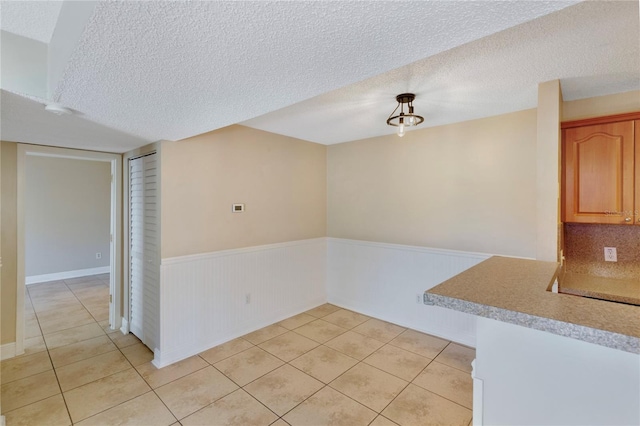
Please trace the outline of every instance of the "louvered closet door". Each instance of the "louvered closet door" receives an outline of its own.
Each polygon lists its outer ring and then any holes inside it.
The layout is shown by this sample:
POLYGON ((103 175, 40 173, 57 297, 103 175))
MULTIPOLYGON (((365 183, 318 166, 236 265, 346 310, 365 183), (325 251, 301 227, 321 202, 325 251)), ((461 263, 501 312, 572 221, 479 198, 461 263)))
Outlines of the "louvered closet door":
POLYGON ((157 342, 159 313, 159 266, 157 261, 158 255, 158 228, 159 230, 157 195, 157 154, 153 154, 130 160, 130 197, 129 201, 130 239, 130 331, 141 339, 145 345, 154 350, 157 342))

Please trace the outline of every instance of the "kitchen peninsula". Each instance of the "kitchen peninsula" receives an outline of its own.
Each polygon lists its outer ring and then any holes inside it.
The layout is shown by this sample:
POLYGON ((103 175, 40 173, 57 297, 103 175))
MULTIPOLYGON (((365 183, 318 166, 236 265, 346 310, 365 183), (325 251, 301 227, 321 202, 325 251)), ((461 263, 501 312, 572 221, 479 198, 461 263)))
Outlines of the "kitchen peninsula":
POLYGON ((477 315, 476 356, 474 368, 474 424, 544 424, 573 425, 596 424, 640 424, 640 307, 570 295, 549 292, 560 272, 557 263, 502 257, 492 257, 425 292, 425 303, 477 315))

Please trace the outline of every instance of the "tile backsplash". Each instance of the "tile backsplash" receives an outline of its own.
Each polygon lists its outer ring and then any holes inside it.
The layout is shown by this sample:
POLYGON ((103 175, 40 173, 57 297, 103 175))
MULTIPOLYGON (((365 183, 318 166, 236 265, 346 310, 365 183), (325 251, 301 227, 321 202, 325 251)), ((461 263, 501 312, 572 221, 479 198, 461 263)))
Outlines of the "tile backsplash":
POLYGON ((564 241, 565 271, 570 272, 611 278, 630 279, 640 279, 640 226, 634 225, 574 224, 566 223, 564 227, 564 241), (604 247, 615 247, 617 251, 617 262, 604 262, 604 247))

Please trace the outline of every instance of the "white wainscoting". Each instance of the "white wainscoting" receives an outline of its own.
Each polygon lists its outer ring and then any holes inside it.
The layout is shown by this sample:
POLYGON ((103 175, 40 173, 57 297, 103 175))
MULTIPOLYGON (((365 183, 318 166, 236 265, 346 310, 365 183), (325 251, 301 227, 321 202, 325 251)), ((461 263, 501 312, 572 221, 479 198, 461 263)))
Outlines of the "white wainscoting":
POLYGON ((421 296, 425 291, 486 259, 492 255, 410 246, 332 238, 328 238, 327 275, 327 299, 330 303, 390 322, 475 347, 475 317, 467 314, 438 307, 423 305, 421 296))
POLYGON ((25 277, 25 284, 28 285, 38 283, 60 280, 68 279, 87 276, 110 273, 110 266, 105 266, 103 267, 89 268, 80 270, 66 271, 41 275, 29 276, 25 277))
POLYGON ((397 324, 475 347, 475 316, 423 304, 422 297, 424 291, 484 260, 491 255, 402 245, 330 238, 313 239, 164 259, 161 264, 160 346, 154 350, 154 364, 158 367, 165 366, 328 301, 342 307, 397 324), (245 302, 249 293, 250 303, 245 302))
POLYGON ((154 365, 160 368, 242 335, 299 313, 326 302, 326 238, 313 239, 165 259, 161 263, 160 308, 160 346, 154 350, 154 365), (251 303, 246 303, 247 293, 251 303))

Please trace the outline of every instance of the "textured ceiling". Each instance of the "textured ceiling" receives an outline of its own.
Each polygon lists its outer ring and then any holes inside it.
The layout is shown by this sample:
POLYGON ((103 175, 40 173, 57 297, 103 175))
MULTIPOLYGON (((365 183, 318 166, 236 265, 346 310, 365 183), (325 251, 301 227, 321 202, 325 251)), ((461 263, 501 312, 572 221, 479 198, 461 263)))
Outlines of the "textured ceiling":
POLYGON ((29 38, 46 43, 50 42, 62 5, 62 1, 7 1, 5 0, 0 2, 0 29, 29 38))
POLYGON ((58 116, 46 111, 41 103, 1 89, 0 94, 0 109, 1 113, 0 132, 0 138, 6 141, 21 142, 44 145, 57 146, 107 152, 124 152, 134 149, 147 143, 147 141, 104 126, 88 120, 81 115, 68 115, 58 116))
POLYGON ((325 144, 330 144, 394 133, 395 129, 386 125, 386 119, 396 105, 395 95, 407 91, 416 93, 415 111, 425 117, 424 127, 445 124, 532 108, 537 105, 537 83, 560 78, 564 101, 640 89, 640 38, 638 2, 586 2, 425 59, 395 70, 242 123, 247 126, 325 144))
MULTIPOLYGON (((395 94, 408 91, 417 93, 416 111, 426 117, 425 127, 536 107, 538 82, 561 78, 565 101, 640 89, 640 61, 637 1, 586 2, 561 1, 342 1, 204 1, 98 2, 54 92, 54 99, 78 112, 78 116, 57 116, 44 112, 41 101, 2 91, 1 115, 2 139, 115 152, 122 152, 159 139, 177 140, 236 123, 325 144, 336 143, 393 133, 384 121, 395 106, 395 94)), ((45 13, 26 4, 11 23, 22 32, 44 25, 32 25, 45 13)), ((13 2, 1 1, 4 22, 13 2)))
MULTIPOLYGON (((472 2, 468 1, 299 1, 291 2, 257 1, 213 2, 102 2, 98 4, 55 92, 55 100, 80 112, 90 119, 148 140, 180 139, 246 120, 349 85, 563 8, 575 2, 543 1, 472 2)), ((311 127, 318 121, 325 122, 324 110, 311 115, 311 127)), ((406 87, 412 89, 414 80, 422 81, 424 77, 407 75, 406 87)), ((360 114, 359 103, 349 112, 360 114)), ((461 81, 460 92, 466 88, 461 81)))

